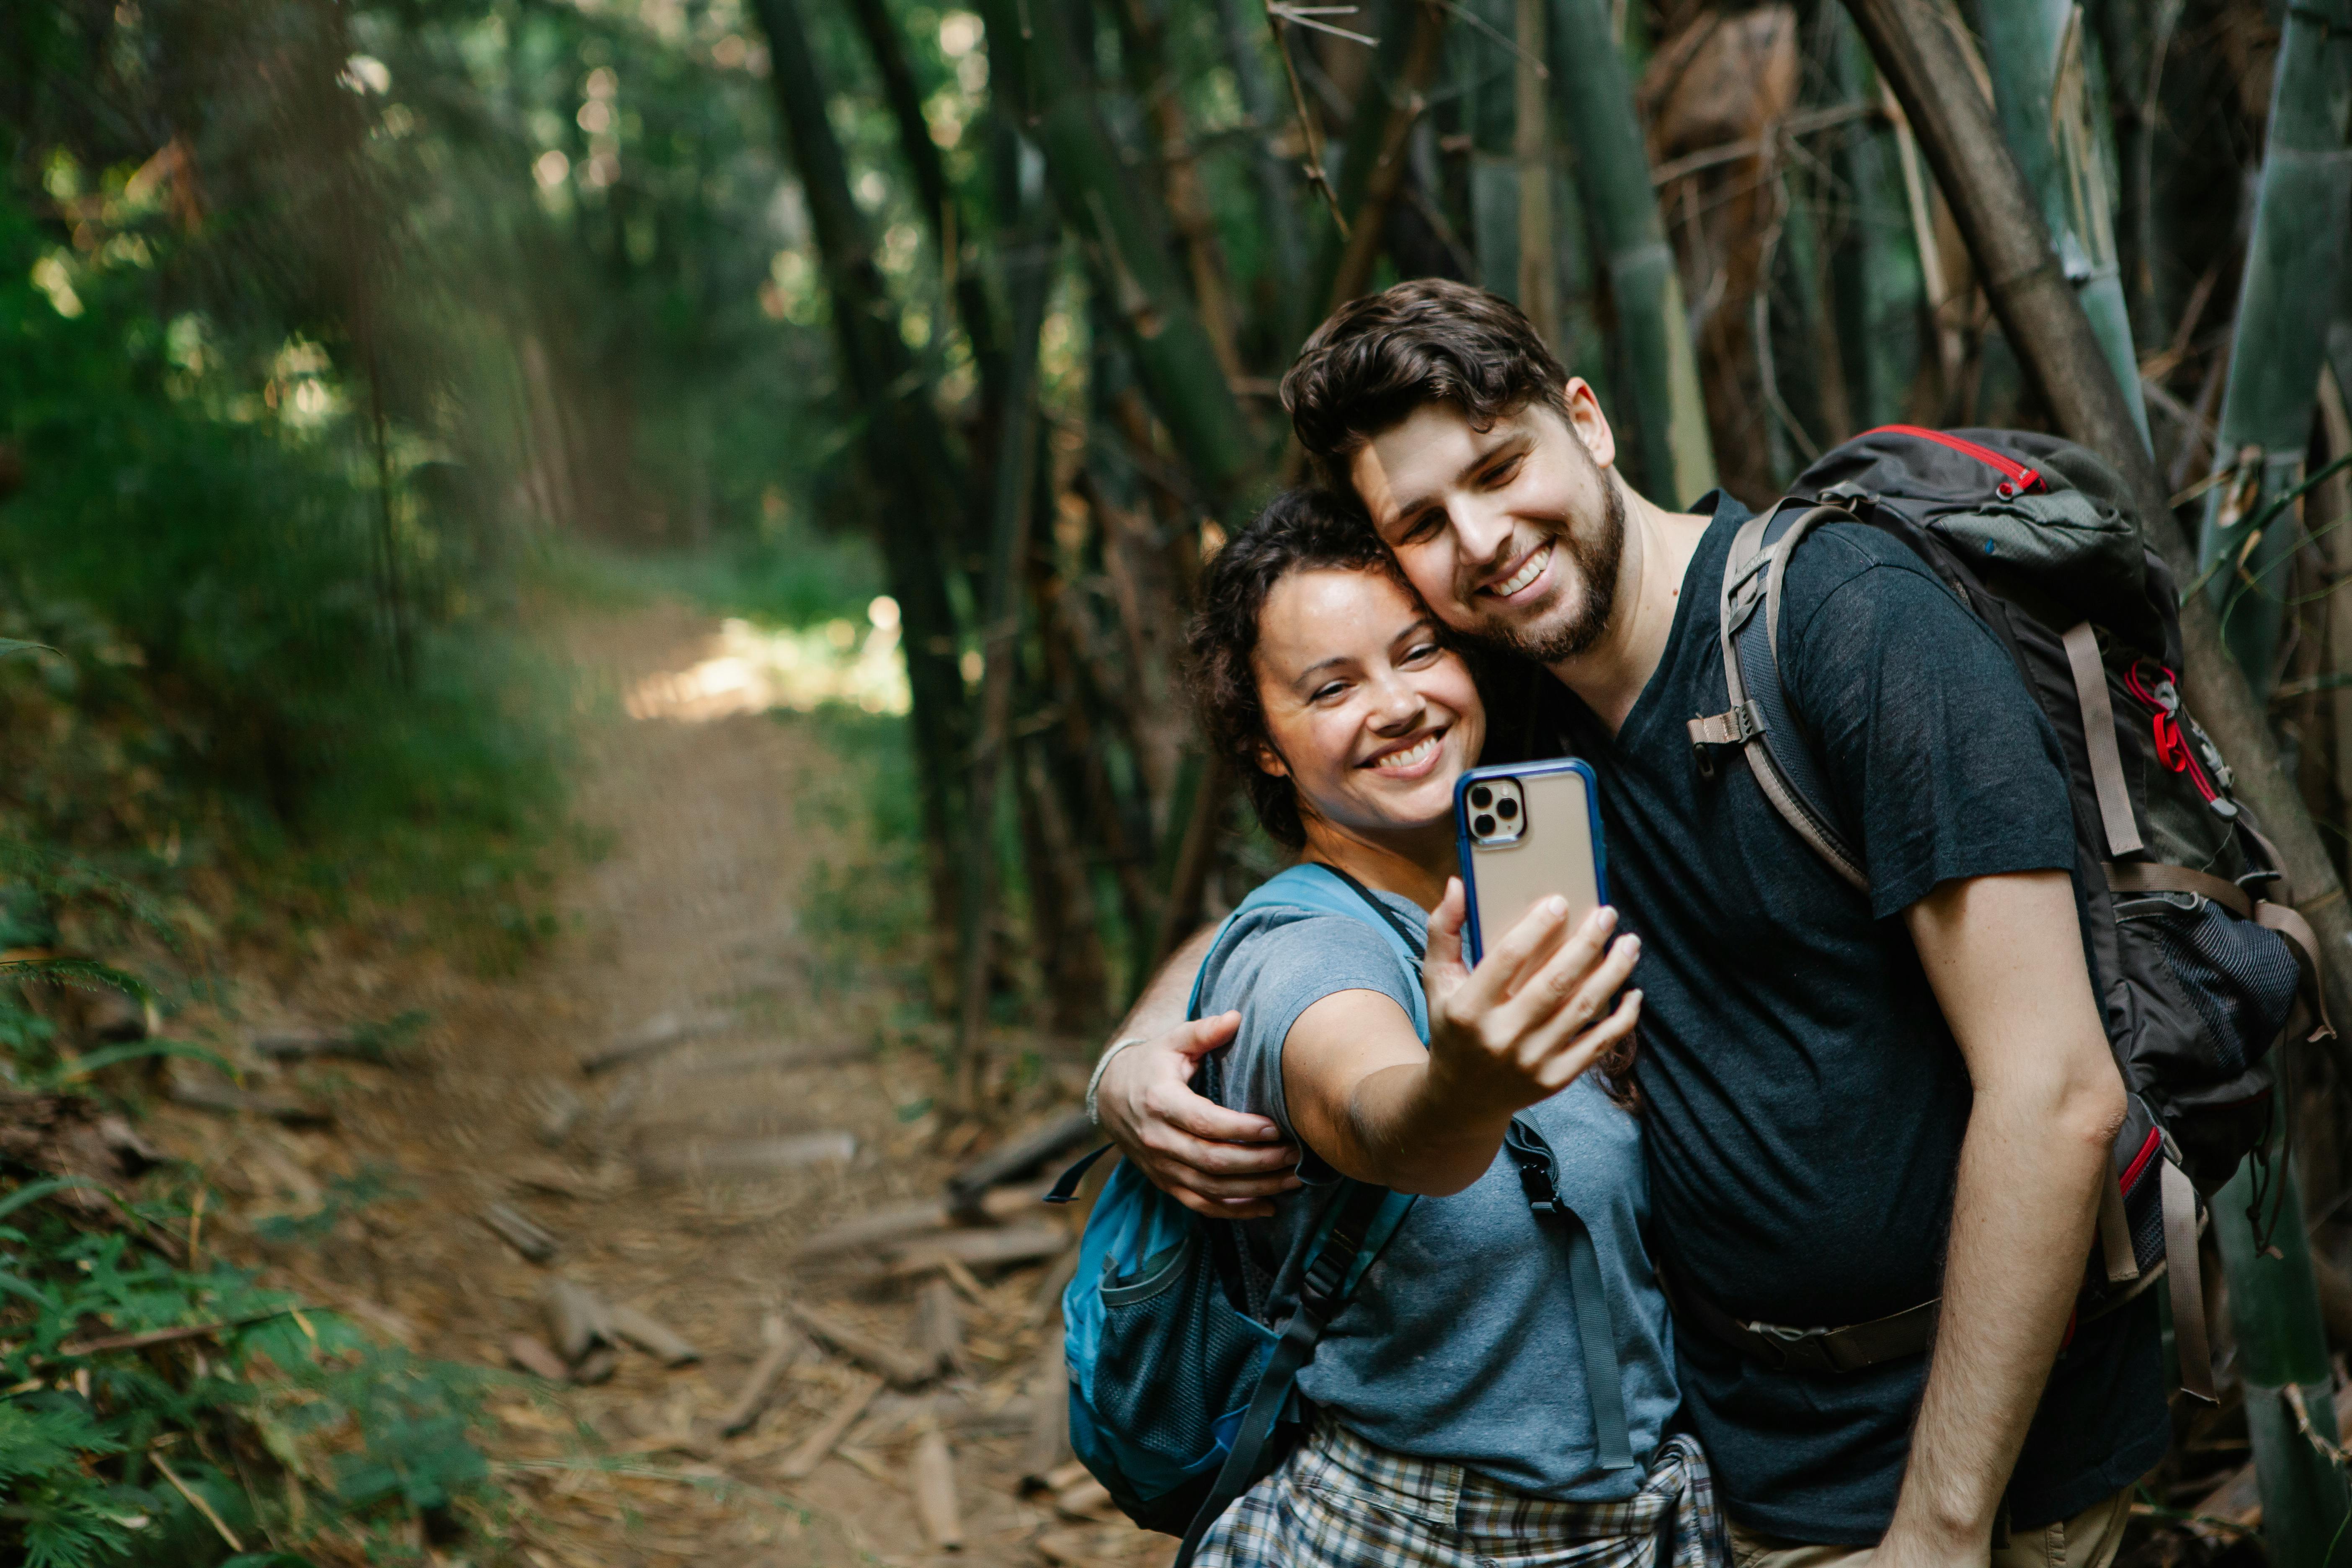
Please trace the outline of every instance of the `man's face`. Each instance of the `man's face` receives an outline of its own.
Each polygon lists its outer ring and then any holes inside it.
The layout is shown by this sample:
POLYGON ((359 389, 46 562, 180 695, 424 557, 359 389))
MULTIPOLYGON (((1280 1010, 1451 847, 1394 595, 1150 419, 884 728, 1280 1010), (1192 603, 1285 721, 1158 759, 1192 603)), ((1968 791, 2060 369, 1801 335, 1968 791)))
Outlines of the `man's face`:
POLYGON ((1588 651, 1599 642, 1611 619, 1624 542, 1625 517, 1622 495, 1599 464, 1614 458, 1608 428, 1582 382, 1570 383, 1570 405, 1577 427, 1543 403, 1531 404, 1481 431, 1450 405, 1429 404, 1370 442, 1351 460, 1350 478, 1381 537, 1431 609, 1457 632, 1542 663, 1553 664, 1588 651), (1607 448, 1597 455, 1586 443, 1597 439, 1607 448))

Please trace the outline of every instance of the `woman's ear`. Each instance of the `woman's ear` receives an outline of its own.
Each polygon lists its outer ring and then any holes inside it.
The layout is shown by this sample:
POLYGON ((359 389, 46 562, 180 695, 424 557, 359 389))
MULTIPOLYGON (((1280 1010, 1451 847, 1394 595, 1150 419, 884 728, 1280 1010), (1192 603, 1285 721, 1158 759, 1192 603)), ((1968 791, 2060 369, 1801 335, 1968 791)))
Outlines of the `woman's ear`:
POLYGON ((1276 777, 1289 777, 1287 766, 1278 752, 1268 743, 1263 742, 1258 744, 1256 759, 1259 769, 1269 775, 1276 777))

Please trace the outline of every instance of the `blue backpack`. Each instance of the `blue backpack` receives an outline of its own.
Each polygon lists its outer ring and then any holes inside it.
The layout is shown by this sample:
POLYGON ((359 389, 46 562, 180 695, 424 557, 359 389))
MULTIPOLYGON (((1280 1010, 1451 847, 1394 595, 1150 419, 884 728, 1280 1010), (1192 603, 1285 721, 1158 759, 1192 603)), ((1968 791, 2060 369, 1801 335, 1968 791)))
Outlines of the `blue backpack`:
MULTIPOLYGON (((1087 1221, 1076 1274, 1063 1299, 1072 1450, 1137 1525, 1184 1538, 1173 1568, 1187 1568, 1211 1524, 1296 1445, 1306 1423, 1294 1389, 1319 1339, 1413 1205, 1414 1196, 1342 1176, 1328 1180, 1318 1223, 1267 1282, 1244 1256, 1238 1226, 1197 1217, 1124 1162, 1114 1168, 1087 1221)), ((1610 1321, 1590 1233, 1555 1190, 1549 1151, 1531 1127, 1516 1119, 1506 1141, 1537 1214, 1564 1233, 1604 1466, 1632 1467, 1610 1321)), ((1309 862, 1281 872, 1247 896, 1218 932, 1219 943, 1240 915, 1273 906, 1365 920, 1384 933, 1404 967, 1417 977, 1422 946, 1411 928, 1345 871, 1309 862)), ((1106 1145, 1065 1172, 1046 1201, 1066 1203, 1106 1145)), ((1416 1032, 1427 1041, 1426 1005, 1417 983, 1407 989, 1416 1032)), ((1202 1064, 1214 1099, 1218 1055, 1202 1064)), ((1202 988, 1196 980, 1187 1016, 1198 1017, 1202 988)))

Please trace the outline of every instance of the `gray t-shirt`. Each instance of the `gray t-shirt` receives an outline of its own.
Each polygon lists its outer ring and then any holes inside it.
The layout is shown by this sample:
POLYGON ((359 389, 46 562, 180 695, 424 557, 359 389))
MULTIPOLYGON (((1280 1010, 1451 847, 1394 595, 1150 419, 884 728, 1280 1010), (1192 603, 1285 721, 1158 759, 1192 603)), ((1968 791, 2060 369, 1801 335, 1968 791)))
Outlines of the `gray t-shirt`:
MULTIPOLYGON (((1494 1165, 1472 1186, 1448 1197, 1422 1196, 1324 1335, 1298 1386, 1368 1442, 1405 1455, 1460 1464, 1495 1481, 1558 1500, 1616 1500, 1638 1489, 1638 1471, 1601 1472, 1562 1238, 1539 1227, 1510 1162, 1498 1151, 1494 1165)), ((1588 1076, 1522 1115, 1550 1144, 1563 1196, 1590 1227, 1608 1294, 1633 1456, 1644 1468, 1678 1405, 1671 1329, 1643 1236, 1649 1205, 1639 1125, 1588 1076)), ((1201 1016, 1238 1008, 1244 1022, 1221 1067, 1219 1094, 1228 1107, 1267 1116, 1296 1140, 1284 1092, 1281 1047, 1294 1022, 1315 1001, 1349 989, 1381 992, 1412 1015, 1421 981, 1366 919, 1275 907, 1244 909, 1212 952, 1202 973, 1201 1016)), ((1255 1259, 1269 1271, 1298 1244, 1327 1194, 1312 1187, 1282 1199, 1273 1218, 1243 1222, 1255 1259)), ((1381 895, 1418 933, 1426 914, 1405 900, 1381 895)))

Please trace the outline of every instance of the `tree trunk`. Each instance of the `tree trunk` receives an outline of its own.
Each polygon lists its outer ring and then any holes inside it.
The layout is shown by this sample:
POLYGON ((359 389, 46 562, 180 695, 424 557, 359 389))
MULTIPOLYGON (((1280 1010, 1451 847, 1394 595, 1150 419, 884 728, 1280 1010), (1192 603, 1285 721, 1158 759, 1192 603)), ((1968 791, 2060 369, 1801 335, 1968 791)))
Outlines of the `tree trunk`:
POLYGON ((2079 7, 2071 0, 1979 0, 1986 57, 2002 130, 2029 187, 2036 194, 2047 227, 2144 441, 2147 440, 2147 419, 2128 313, 2120 282, 2104 165, 2092 124, 2085 39, 2079 7))
POLYGON ((1549 54, 1553 90, 1570 131, 1588 211, 1605 252, 1639 442, 1638 486, 1669 507, 1685 506, 1716 485, 1716 467, 1679 280, 1652 184, 1645 145, 1623 59, 1618 50, 1608 0, 1551 0, 1549 54))
POLYGON ((926 521, 955 515, 961 500, 946 436, 901 336, 898 313, 881 279, 862 216, 852 200, 843 156, 826 116, 827 100, 793 0, 754 0, 767 38, 788 155, 798 171, 825 274, 844 370, 862 415, 865 468, 883 500, 876 520, 891 589, 901 609, 935 915, 941 925, 956 903, 950 853, 958 835, 967 706, 956 653, 957 633, 940 542, 926 521))
POLYGON ((2273 500, 2300 482, 2326 341, 2316 326, 2315 301, 2336 300, 2343 273, 2346 228, 2352 215, 2352 150, 2347 146, 2347 118, 2352 116, 2352 0, 2316 0, 2287 10, 2272 93, 2265 153, 2242 286, 2214 461, 2214 471, 2234 470, 2231 479, 2208 492, 2200 542, 2200 567, 2218 567, 2207 593, 2222 613, 2225 637, 2258 695, 2269 692, 2283 617, 2284 565, 2298 546, 2301 521, 2292 508, 2277 515, 2255 543, 2249 533, 2273 500))
POLYGON ((982 9, 991 44, 992 90, 1016 123, 1024 125, 1045 153, 1063 216, 1080 238, 1098 290, 1110 306, 1153 407, 1171 433, 1205 509, 1219 512, 1234 499, 1263 458, 1165 241, 1165 214, 1151 214, 1094 108, 1090 78, 1071 46, 1060 7, 1042 0, 984 0, 982 9))

